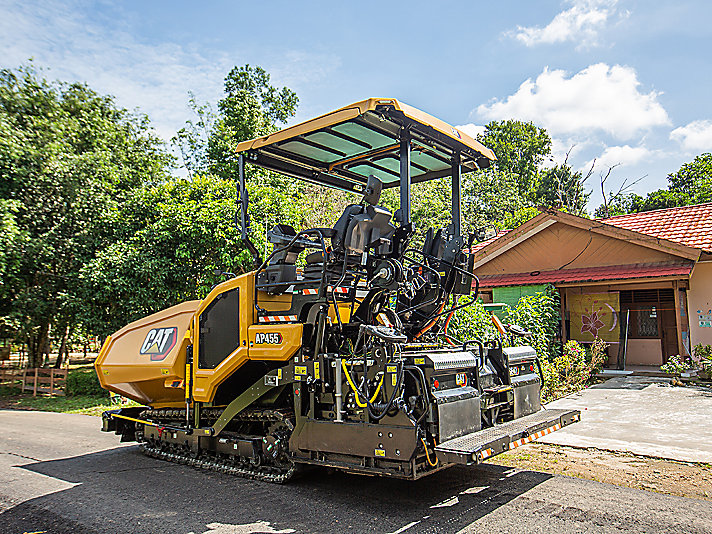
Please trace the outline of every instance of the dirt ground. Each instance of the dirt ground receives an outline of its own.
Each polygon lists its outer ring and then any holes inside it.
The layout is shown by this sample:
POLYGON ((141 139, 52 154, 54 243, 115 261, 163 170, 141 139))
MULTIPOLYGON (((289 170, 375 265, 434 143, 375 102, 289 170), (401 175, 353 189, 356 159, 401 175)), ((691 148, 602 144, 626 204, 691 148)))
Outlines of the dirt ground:
POLYGON ((512 467, 564 475, 666 494, 708 500, 712 501, 712 465, 690 463, 638 456, 626 453, 533 443, 521 448, 498 456, 490 462, 512 467))

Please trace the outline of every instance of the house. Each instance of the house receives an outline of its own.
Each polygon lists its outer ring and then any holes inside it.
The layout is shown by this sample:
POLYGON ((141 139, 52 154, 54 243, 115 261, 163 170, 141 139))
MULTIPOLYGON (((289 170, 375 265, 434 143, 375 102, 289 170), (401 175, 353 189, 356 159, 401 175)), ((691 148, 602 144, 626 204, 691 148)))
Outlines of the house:
POLYGON ((610 217, 606 219, 587 219, 551 209, 542 209, 541 213, 517 228, 499 234, 473 248, 475 255, 475 270, 485 302, 515 303, 521 295, 532 294, 551 283, 558 290, 561 302, 561 331, 563 340, 573 339, 588 344, 597 336, 609 343, 609 363, 614 366, 633 365, 660 365, 674 354, 688 355, 696 344, 712 344, 712 203, 610 217))

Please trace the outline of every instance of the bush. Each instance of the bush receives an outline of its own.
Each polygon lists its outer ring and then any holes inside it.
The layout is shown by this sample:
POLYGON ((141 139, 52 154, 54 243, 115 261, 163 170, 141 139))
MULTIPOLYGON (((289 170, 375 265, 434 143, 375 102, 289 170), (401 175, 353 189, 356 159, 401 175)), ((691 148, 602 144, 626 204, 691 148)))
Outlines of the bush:
MULTIPOLYGON (((542 358, 551 359, 559 354, 559 346, 555 341, 559 328, 559 300, 555 291, 552 287, 544 292, 539 292, 535 295, 522 297, 516 307, 512 308, 505 305, 501 315, 503 322, 516 324, 531 332, 532 336, 523 340, 514 340, 514 344, 526 343, 532 346, 542 358)), ((457 312, 450 324, 448 333, 461 341, 476 339, 484 341, 496 339, 499 335, 491 320, 491 315, 481 303, 477 302, 471 306, 457 312)), ((503 342, 506 347, 511 344, 509 339, 504 339, 503 342)))
POLYGON ((679 374, 691 368, 692 367, 690 363, 684 361, 684 358, 679 355, 674 355, 669 358, 667 363, 666 363, 660 367, 661 371, 668 374, 679 374))
POLYGON ((563 395, 580 389, 586 386, 601 368, 607 357, 606 350, 608 346, 603 340, 596 338, 589 348, 585 348, 576 341, 570 340, 564 346, 561 355, 557 356, 551 361, 544 360, 542 364, 545 381, 541 396, 546 400, 552 400, 563 395))
POLYGON ((693 354, 695 358, 699 362, 699 366, 708 376, 712 376, 712 345, 707 345, 697 344, 693 350, 693 354))
POLYGON ((66 396, 107 396, 107 391, 103 389, 100 385, 98 378, 94 369, 76 369, 70 371, 67 376, 65 392, 66 396))
POLYGON ((525 343, 531 345, 542 359, 551 360, 560 354, 560 344, 555 341, 560 328, 559 301, 558 294, 552 285, 545 292, 539 292, 532 296, 525 296, 520 299, 515 308, 506 307, 504 311, 504 322, 516 324, 531 332, 533 334, 525 340, 515 340, 515 344, 525 343))
MULTIPOLYGON (((597 338, 589 348, 585 348, 575 341, 570 341, 562 348, 557 339, 560 327, 559 300, 557 291, 551 285, 546 291, 521 298, 515 307, 505 306, 500 315, 504 323, 516 324, 532 333, 531 337, 510 339, 510 336, 504 336, 503 343, 506 347, 512 344, 529 344, 535 349, 540 359, 544 381, 542 396, 546 401, 584 387, 600 369, 605 361, 607 344, 597 338)), ((490 314, 481 303, 477 303, 457 313, 450 324, 449 333, 456 338, 462 340, 478 339, 485 341, 498 338, 499 334, 492 323, 490 314)))

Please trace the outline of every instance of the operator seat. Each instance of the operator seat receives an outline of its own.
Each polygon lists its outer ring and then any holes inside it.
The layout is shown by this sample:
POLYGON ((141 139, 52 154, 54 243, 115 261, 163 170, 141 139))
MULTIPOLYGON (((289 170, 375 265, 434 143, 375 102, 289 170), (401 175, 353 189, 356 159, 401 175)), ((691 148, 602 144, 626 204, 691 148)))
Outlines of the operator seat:
MULTIPOLYGON (((323 236, 331 239, 331 251, 328 255, 327 262, 334 258, 342 263, 344 256, 359 256, 370 247, 375 245, 378 253, 387 253, 390 248, 390 238, 396 228, 391 224, 391 212, 378 205, 382 188, 382 182, 372 174, 368 179, 363 201, 367 205, 359 204, 348 205, 333 227, 320 230, 323 236)), ((269 262, 266 278, 269 283, 275 284, 267 290, 273 294, 283 293, 297 278, 295 262, 298 256, 305 248, 296 242, 292 247, 276 254, 269 262)), ((275 250, 287 245, 297 232, 290 226, 281 224, 275 226, 267 235, 268 241, 273 244, 275 250)), ((324 261, 323 251, 316 251, 306 255, 306 265, 303 273, 305 278, 320 279, 324 261)))
MULTIPOLYGON (((333 228, 332 247, 335 252, 350 255, 360 255, 369 247, 375 245, 383 238, 387 239, 395 232, 395 227, 390 223, 392 215, 390 211, 383 207, 377 205, 380 199, 382 183, 377 177, 371 175, 368 179, 363 200, 367 205, 354 204, 347 206, 339 219, 333 228)), ((390 243, 383 242, 377 245, 377 252, 386 253, 390 243)))

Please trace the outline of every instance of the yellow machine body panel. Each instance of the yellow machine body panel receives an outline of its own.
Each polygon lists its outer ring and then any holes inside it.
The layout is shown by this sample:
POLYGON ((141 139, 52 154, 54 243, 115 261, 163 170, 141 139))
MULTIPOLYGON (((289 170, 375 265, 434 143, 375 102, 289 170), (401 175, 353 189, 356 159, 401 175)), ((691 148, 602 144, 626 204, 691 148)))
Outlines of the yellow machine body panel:
POLYGON ((249 336, 250 340, 249 357, 250 360, 270 361, 287 361, 298 351, 302 344, 302 338, 303 326, 300 322, 295 324, 255 324, 249 328, 249 336))
POLYGON ((268 311, 276 313, 282 311, 286 311, 290 309, 292 305, 292 295, 289 293, 278 295, 270 295, 265 291, 258 291, 257 300, 257 305, 261 308, 268 311))
POLYGON ((190 343, 190 330, 195 312, 199 307, 201 301, 188 301, 143 318, 126 326, 107 338, 95 363, 95 367, 102 387, 140 403, 156 407, 176 405, 182 405, 184 401, 186 348, 190 343))
POLYGON ((200 402, 212 402, 218 386, 239 369, 248 359, 248 329, 255 321, 254 294, 254 273, 250 272, 217 285, 201 303, 193 319, 193 332, 197 333, 193 345, 193 400, 200 402), (239 335, 237 347, 213 367, 207 367, 201 363, 203 359, 200 354, 201 340, 201 316, 222 296, 233 290, 237 290, 239 306, 235 311, 238 315, 236 323, 239 335))
MULTIPOLYGON (((190 301, 164 310, 130 324, 108 337, 95 364, 102 387, 143 404, 155 407, 183 407, 188 396, 186 386, 192 383, 192 399, 204 403, 213 402, 218 387, 250 360, 263 361, 288 361, 301 348, 303 327, 301 323, 256 323, 255 298, 255 278, 252 272, 228 280, 218 285, 201 301, 190 301), (204 346, 201 338, 211 331, 232 331, 232 347, 219 356, 201 355, 201 347, 208 351, 212 350, 209 344, 204 346), (206 318, 211 310, 229 294, 232 299, 228 308, 216 310, 217 318, 206 318), (192 344, 193 364, 187 365, 186 352, 192 344), (229 329, 216 324, 213 320, 228 321, 229 329), (192 368, 192 381, 185 378, 192 368)), ((283 312, 291 307, 292 295, 271 296, 260 290, 257 304, 270 312, 283 312)), ((349 310, 344 306, 342 316, 345 320, 349 310)))

